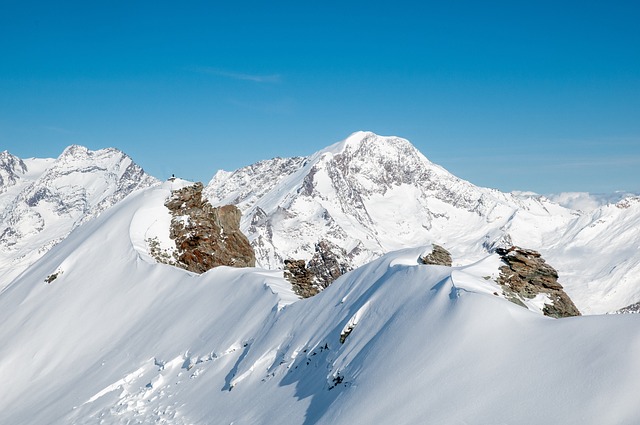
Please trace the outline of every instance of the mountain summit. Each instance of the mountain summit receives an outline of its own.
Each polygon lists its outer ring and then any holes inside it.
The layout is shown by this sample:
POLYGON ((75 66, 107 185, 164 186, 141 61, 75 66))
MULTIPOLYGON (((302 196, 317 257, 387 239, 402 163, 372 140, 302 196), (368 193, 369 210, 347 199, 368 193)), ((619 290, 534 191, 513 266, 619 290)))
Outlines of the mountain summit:
POLYGON ((452 175, 426 158, 405 139, 394 137, 382 137, 369 132, 357 132, 344 140, 305 158, 275 159, 239 169, 232 173, 219 172, 210 182, 205 192, 213 204, 235 203, 244 211, 243 229, 252 241, 261 265, 270 268, 280 268, 286 258, 310 259, 318 242, 325 240, 344 247, 353 267, 359 266, 391 250, 432 241, 428 231, 441 216, 437 203, 472 212, 491 191, 480 189, 452 175))

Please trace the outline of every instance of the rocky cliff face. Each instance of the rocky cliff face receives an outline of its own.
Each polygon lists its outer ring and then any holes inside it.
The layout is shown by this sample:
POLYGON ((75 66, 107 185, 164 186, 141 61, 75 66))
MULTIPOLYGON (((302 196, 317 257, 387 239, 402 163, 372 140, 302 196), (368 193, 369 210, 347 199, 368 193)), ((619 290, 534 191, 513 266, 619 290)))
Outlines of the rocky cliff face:
POLYGON ((293 291, 301 298, 308 298, 320 293, 320 288, 314 284, 314 276, 309 269, 308 269, 304 260, 294 260, 288 259, 284 261, 284 278, 291 283, 293 291))
POLYGON ((197 273, 202 273, 217 266, 250 267, 255 266, 255 257, 253 249, 239 227, 241 218, 241 212, 237 207, 230 205, 214 208, 209 202, 202 198, 203 183, 197 183, 173 192, 165 204, 173 216, 171 223, 170 236, 176 243, 176 265, 197 273))
POLYGON ((558 272, 546 262, 539 253, 533 250, 513 246, 509 248, 499 248, 495 251, 502 259, 505 264, 500 269, 500 274, 497 281, 502 287, 506 298, 517 304, 524 306, 522 298, 532 299, 539 295, 544 295, 549 298, 543 309, 543 313, 548 316, 557 318, 575 316, 579 317, 580 313, 570 298, 564 291, 562 286, 558 281, 558 272))

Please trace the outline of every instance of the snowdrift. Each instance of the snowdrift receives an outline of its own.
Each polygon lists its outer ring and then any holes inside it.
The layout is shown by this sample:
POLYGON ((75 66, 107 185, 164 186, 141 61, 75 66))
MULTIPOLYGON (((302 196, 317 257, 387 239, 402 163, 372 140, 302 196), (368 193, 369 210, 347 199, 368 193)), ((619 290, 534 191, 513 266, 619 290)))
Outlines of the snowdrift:
POLYGON ((145 252, 145 239, 151 234, 162 238, 164 214, 160 208, 175 182, 136 192, 97 218, 75 230, 0 294, 0 424, 121 424, 142 423, 187 424, 335 424, 496 423, 639 424, 640 362, 640 315, 591 316, 554 320, 529 311, 493 294, 499 290, 487 277, 496 271, 496 258, 490 257, 466 267, 425 266, 416 262, 423 249, 398 250, 343 276, 316 297, 298 301, 278 271, 221 267, 200 275, 153 262, 145 252))

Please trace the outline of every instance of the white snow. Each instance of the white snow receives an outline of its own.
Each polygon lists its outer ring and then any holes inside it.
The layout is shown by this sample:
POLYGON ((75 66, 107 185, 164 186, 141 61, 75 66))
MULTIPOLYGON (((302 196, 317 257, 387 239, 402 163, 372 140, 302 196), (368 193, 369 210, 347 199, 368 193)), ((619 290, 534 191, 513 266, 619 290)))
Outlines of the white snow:
POLYGON ((640 315, 606 315, 554 320, 517 306, 494 294, 500 289, 489 279, 499 263, 495 255, 464 267, 419 266, 417 258, 429 248, 422 247, 390 253, 344 276, 316 297, 298 301, 277 271, 220 267, 200 275, 148 261, 139 240, 153 228, 156 235, 166 218, 160 207, 170 193, 169 183, 136 192, 76 230, 47 253, 0 294, 0 418, 2 424, 243 424, 330 424, 497 423, 630 424, 640 422, 640 362, 640 315), (57 269, 64 272, 47 285, 43 280, 57 269))

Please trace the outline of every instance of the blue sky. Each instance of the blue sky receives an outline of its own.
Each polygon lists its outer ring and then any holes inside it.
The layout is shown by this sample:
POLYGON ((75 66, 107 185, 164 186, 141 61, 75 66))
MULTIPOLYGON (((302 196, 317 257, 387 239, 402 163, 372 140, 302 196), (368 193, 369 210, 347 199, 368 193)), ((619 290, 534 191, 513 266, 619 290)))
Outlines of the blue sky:
POLYGON ((357 2, 236 2, 224 5, 214 1, 148 2, 39 2, 4 0, 0 3, 0 147, 21 157, 56 156, 69 144, 82 144, 92 149, 117 146, 159 179, 174 174, 206 183, 218 168, 229 170, 275 156, 308 155, 359 130, 406 137, 432 161, 472 183, 504 190, 528 190, 544 193, 568 191, 611 192, 617 190, 640 191, 640 6, 631 1, 547 2, 357 2))

